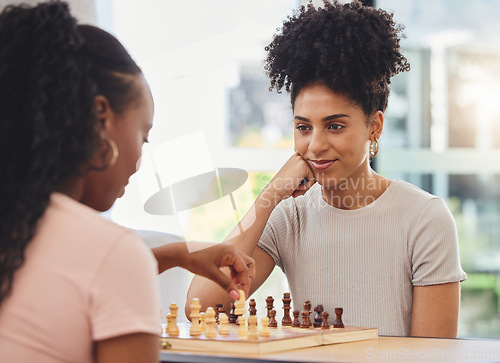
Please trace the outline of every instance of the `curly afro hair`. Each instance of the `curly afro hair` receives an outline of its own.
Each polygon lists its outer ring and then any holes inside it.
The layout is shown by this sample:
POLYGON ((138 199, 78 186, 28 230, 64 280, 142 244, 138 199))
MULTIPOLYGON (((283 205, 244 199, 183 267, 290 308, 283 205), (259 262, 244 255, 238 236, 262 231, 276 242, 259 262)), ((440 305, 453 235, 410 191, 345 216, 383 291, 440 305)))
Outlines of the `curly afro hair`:
POLYGON ((99 134, 95 96, 101 94, 108 98, 111 107, 120 112, 134 97, 135 88, 130 80, 121 74, 137 74, 141 71, 120 43, 108 33, 91 26, 79 25, 70 13, 66 2, 51 1, 32 7, 25 5, 6 7, 0 14, 0 169, 2 173, 0 186, 0 304, 12 289, 14 272, 23 264, 25 247, 35 234, 38 221, 43 214, 49 202, 51 193, 64 178, 82 175, 82 166, 94 153, 98 144, 99 134))
POLYGON ((280 93, 283 86, 290 95, 293 109, 296 97, 302 88, 310 83, 321 82, 337 93, 343 94, 363 109, 367 116, 378 110, 385 111, 389 92, 390 78, 397 73, 410 70, 410 65, 400 51, 400 37, 403 27, 395 24, 391 15, 382 10, 366 6, 357 1, 342 4, 335 0, 331 2, 324 0, 324 7, 315 8, 312 4, 302 6, 284 22, 282 27, 265 49, 268 53, 264 66, 271 83, 270 90, 274 88, 280 93))

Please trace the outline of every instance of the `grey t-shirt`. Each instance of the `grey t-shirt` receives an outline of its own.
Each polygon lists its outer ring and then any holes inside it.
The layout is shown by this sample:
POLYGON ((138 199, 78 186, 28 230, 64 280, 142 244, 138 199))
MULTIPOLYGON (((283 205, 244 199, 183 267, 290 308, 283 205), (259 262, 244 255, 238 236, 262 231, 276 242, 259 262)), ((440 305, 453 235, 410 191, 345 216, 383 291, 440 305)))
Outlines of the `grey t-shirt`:
POLYGON ((457 234, 454 220, 444 201, 404 181, 395 180, 377 200, 360 209, 348 210, 334 208, 322 199, 320 184, 315 184, 304 196, 286 199, 275 208, 265 228, 258 245, 271 256, 287 277, 292 296, 294 309, 302 311, 304 300, 310 300, 313 308, 320 303, 329 312, 331 323, 335 317, 334 307, 344 308, 343 321, 346 325, 370 327, 378 327, 380 335, 405 336, 410 335, 413 287, 462 281, 467 277, 460 265, 457 234))

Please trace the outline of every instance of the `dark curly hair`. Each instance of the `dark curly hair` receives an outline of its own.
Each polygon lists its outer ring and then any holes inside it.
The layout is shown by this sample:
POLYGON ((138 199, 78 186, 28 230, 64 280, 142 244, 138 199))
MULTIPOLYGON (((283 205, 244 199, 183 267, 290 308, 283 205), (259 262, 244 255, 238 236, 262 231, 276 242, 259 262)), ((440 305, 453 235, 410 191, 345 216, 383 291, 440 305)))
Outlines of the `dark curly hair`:
POLYGON ((135 75, 142 72, 121 44, 111 35, 100 29, 91 26, 79 25, 70 13, 67 3, 59 1, 50 1, 33 7, 23 5, 6 7, 0 14, 0 169, 2 173, 0 180, 0 305, 12 289, 14 272, 23 264, 25 248, 36 232, 37 222, 43 214, 58 183, 67 177, 83 175, 82 165, 95 153, 98 143, 100 130, 95 101, 95 96, 101 94, 105 96, 114 110, 120 113, 134 99, 137 88, 126 74, 135 75))
POLYGON ((335 0, 331 1, 324 0, 324 7, 315 8, 312 4, 302 6, 284 22, 282 27, 265 49, 268 53, 264 66, 271 81, 270 90, 276 88, 279 93, 284 86, 290 94, 293 109, 298 92, 305 86, 317 82, 323 83, 333 91, 344 95, 363 109, 367 116, 378 110, 386 111, 390 80, 393 75, 410 69, 410 65, 400 51, 400 34, 403 28, 395 24, 391 15, 384 11, 363 5, 358 1, 342 4, 335 0))

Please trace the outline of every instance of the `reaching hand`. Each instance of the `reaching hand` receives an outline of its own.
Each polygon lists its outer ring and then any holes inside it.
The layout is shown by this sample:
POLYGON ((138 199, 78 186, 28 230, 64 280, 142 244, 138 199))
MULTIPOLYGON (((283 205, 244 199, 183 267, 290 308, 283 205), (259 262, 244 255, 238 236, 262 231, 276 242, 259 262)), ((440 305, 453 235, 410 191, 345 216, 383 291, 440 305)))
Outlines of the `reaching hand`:
POLYGON ((234 300, 239 299, 239 294, 238 289, 242 289, 245 293, 245 297, 249 297, 250 285, 255 277, 255 263, 253 259, 242 252, 232 245, 225 243, 221 243, 190 253, 184 256, 185 263, 180 266, 198 275, 206 277, 214 281, 227 291, 234 300), (232 275, 229 277, 220 270, 221 267, 229 267, 232 275))

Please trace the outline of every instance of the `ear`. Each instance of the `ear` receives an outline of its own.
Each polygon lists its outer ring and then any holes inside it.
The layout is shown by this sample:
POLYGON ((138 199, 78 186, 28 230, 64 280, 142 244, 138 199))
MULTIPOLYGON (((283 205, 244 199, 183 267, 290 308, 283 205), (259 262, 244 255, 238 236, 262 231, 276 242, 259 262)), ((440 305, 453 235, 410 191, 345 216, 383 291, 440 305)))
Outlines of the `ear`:
POLYGON ((379 139, 381 135, 383 128, 384 120, 384 116, 383 112, 379 110, 373 113, 370 118, 370 129, 371 127, 370 137, 372 140, 375 139, 379 139))
POLYGON ((105 96, 101 95, 97 95, 95 98, 95 101, 97 113, 98 124, 97 126, 101 128, 101 132, 108 132, 112 126, 114 115, 114 113, 110 106, 109 102, 105 96))

